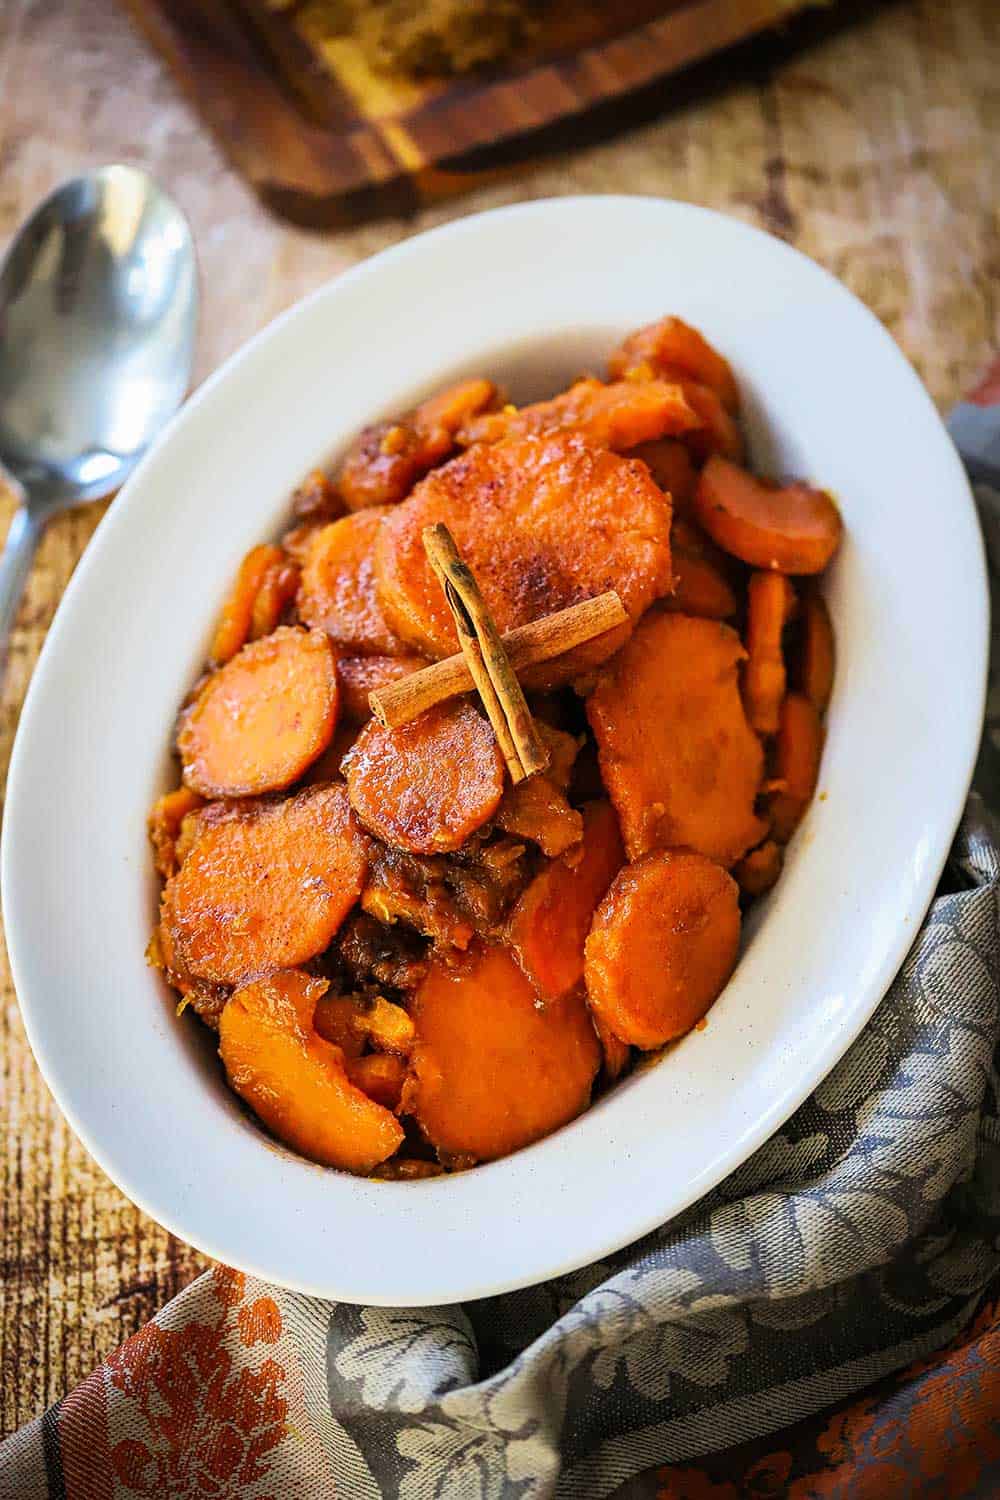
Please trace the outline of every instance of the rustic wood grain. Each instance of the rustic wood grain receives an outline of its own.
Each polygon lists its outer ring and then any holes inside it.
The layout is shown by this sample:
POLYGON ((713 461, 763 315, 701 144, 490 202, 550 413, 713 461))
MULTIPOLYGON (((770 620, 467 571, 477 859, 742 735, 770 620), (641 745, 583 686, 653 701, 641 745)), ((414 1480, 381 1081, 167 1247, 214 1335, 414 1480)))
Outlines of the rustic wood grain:
MULTIPOLYGON (((205 297, 198 373, 203 376, 272 316, 328 277, 400 237, 463 212, 521 198, 582 191, 624 190, 665 194, 722 208, 769 228, 814 255, 862 296, 891 330, 943 406, 971 387, 1000 341, 1000 202, 996 187, 1000 134, 1000 11, 995 0, 923 0, 886 6, 820 46, 787 59, 778 47, 757 49, 754 75, 611 142, 541 162, 515 183, 492 184, 461 203, 323 239, 271 221, 229 170, 156 59, 108 0, 4 0, 0 7, 0 246, 41 193, 82 165, 117 158, 147 166, 174 191, 191 216, 202 261, 205 297)), ((33 1065, 4 967, 0 1077, 3 1180, 0 1204, 0 1383, 3 1431, 14 1428, 62 1394, 200 1268, 201 1259, 131 1207, 94 1166, 62 1120, 33 1065)), ((0 707, 0 769, 5 766, 27 679, 60 594, 98 518, 91 510, 56 522, 44 543, 18 625, 0 707)))

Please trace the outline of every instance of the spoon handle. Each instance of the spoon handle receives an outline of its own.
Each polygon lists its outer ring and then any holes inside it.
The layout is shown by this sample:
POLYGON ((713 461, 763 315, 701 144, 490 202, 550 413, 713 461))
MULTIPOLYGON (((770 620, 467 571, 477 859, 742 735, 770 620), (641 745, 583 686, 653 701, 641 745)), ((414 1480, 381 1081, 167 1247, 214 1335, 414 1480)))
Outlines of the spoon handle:
POLYGON ((43 529, 43 523, 32 517, 27 507, 22 503, 14 513, 0 560, 0 675, 5 672, 10 634, 15 621, 20 600, 43 529))

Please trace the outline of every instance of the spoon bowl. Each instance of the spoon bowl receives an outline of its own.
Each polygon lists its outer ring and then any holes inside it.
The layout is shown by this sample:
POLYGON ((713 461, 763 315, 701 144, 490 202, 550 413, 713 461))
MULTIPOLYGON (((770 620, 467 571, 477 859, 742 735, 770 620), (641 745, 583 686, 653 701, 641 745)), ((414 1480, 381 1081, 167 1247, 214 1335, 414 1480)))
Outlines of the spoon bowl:
POLYGON ((106 497, 118 488, 183 399, 190 379, 198 312, 196 261, 191 233, 183 213, 145 172, 114 164, 65 183, 51 194, 22 226, 0 267, 0 462, 20 501, 0 564, 0 652, 4 647, 35 546, 48 519, 61 508, 106 497))

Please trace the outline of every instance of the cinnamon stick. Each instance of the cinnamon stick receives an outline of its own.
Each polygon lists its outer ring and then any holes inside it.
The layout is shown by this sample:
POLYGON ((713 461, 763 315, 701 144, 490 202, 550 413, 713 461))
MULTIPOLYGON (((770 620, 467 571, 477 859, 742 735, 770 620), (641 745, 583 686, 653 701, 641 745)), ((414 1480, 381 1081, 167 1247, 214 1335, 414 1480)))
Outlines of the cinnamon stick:
POLYGON ((509 660, 499 632, 469 567, 462 559, 449 529, 441 522, 426 526, 422 533, 423 544, 430 563, 443 588, 455 621, 463 656, 485 707, 514 785, 544 769, 549 763, 549 752, 538 735, 518 677, 509 660))
MULTIPOLYGON (((504 633, 501 638, 509 659, 515 671, 555 658, 626 623, 628 616, 617 593, 610 591, 504 633)), ((395 728, 410 721, 437 703, 474 690, 475 684, 462 653, 458 652, 368 696, 374 716, 386 727, 395 728)))

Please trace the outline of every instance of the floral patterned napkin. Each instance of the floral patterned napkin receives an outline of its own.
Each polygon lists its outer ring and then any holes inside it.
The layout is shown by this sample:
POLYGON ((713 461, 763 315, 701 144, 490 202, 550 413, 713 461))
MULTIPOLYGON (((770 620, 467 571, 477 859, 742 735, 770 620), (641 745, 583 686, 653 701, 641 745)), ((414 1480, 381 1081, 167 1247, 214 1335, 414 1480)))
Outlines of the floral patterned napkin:
MULTIPOLYGON (((402 1500, 738 1500, 742 1496, 958 1497, 1000 1495, 1000 1335, 988 1298, 1000 1271, 1000 1126, 996 1062, 1000 1028, 1000 834, 987 805, 1000 807, 1000 699, 995 681, 977 781, 936 899, 910 954, 871 1023, 814 1095, 759 1152, 687 1214, 605 1261, 538 1287, 460 1307, 386 1309, 334 1304, 268 1286, 220 1266, 199 1279, 63 1401, 0 1447, 1 1500, 122 1500, 128 1496, 262 1500, 318 1500, 325 1496, 402 1500)), ((1000 564, 1000 506, 982 511, 991 552, 1000 564)))

